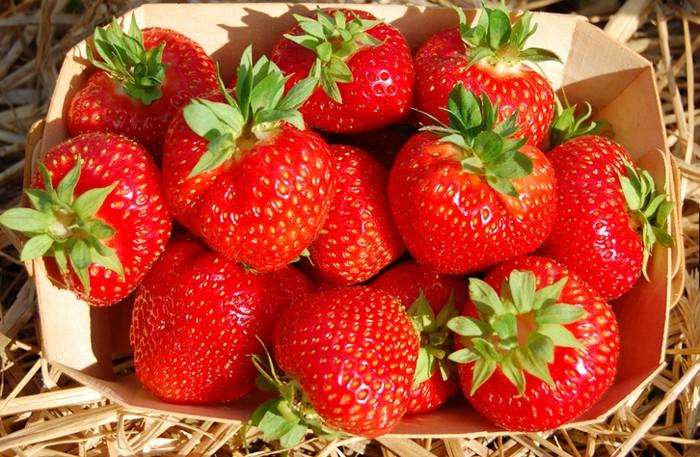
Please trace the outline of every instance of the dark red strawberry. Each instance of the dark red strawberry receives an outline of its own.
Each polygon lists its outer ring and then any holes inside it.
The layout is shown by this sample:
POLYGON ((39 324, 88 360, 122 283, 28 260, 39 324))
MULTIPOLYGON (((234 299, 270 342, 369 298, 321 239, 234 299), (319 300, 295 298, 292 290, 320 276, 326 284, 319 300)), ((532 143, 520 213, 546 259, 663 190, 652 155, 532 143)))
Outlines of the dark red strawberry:
POLYGON ((316 81, 312 78, 300 82, 283 97, 285 80, 278 68, 263 56, 254 67, 250 47, 243 54, 234 98, 225 91, 194 101, 175 116, 167 132, 163 158, 163 177, 167 198, 175 217, 186 227, 201 237, 214 249, 261 272, 280 269, 299 256, 318 235, 326 219, 333 196, 333 167, 328 146, 318 135, 304 128, 303 120, 297 109, 313 90, 316 81))
POLYGON ((388 191, 394 219, 408 249, 418 262, 435 272, 457 274, 476 271, 510 258, 529 253, 537 249, 547 236, 554 222, 556 206, 555 177, 550 163, 540 150, 513 138, 515 115, 496 125, 496 109, 486 96, 478 98, 459 84, 451 93, 448 108, 450 126, 428 127, 405 144, 396 160, 390 175, 388 191))
POLYGON ((384 272, 371 283, 371 287, 379 289, 399 298, 411 317, 414 327, 421 335, 421 346, 415 379, 410 398, 407 413, 421 413, 436 409, 444 403, 459 389, 453 377, 452 368, 446 357, 452 346, 452 338, 445 325, 447 321, 461 311, 468 297, 467 283, 464 279, 454 276, 441 275, 431 272, 412 261, 406 261, 384 272))
POLYGON ((395 158, 403 145, 411 137, 418 131, 412 126, 404 124, 402 125, 391 125, 380 129, 354 134, 346 134, 326 135, 327 141, 331 144, 344 144, 360 148, 370 153, 377 161, 388 169, 391 168, 395 158))
POLYGON ((548 154, 557 176, 559 213, 550 235, 542 247, 542 253, 558 261, 579 274, 586 283, 608 300, 619 297, 631 289, 643 273, 646 278, 646 266, 654 245, 671 246, 674 242, 666 230, 668 217, 673 207, 665 194, 657 192, 653 178, 648 172, 633 166, 629 155, 619 143, 598 135, 583 135, 571 139, 556 147, 548 154))
POLYGON ((32 181, 32 187, 25 192, 34 208, 17 208, 6 211, 0 218, 0 223, 12 229, 20 231, 29 237, 21 253, 21 260, 27 260, 44 256, 54 260, 65 284, 79 296, 94 306, 103 306, 113 304, 126 297, 139 283, 163 249, 170 235, 171 221, 162 196, 159 171, 149 153, 135 142, 119 135, 107 133, 90 133, 71 139, 52 148, 41 161, 32 181))
POLYGON ((137 376, 146 388, 162 400, 178 403, 212 403, 239 399, 254 389, 257 372, 249 355, 261 352, 260 341, 269 343, 273 326, 281 309, 313 289, 310 281, 300 272, 291 267, 265 274, 253 273, 209 249, 199 241, 177 236, 168 246, 164 254, 139 287, 135 301, 130 337, 134 352, 134 363, 137 376))
POLYGON ((89 53, 90 62, 98 69, 78 91, 71 100, 67 113, 67 123, 71 136, 86 132, 105 131, 123 134, 132 138, 149 149, 156 157, 160 157, 166 129, 173 115, 193 98, 215 89, 217 85, 215 65, 199 45, 185 36, 172 30, 160 28, 145 29, 142 34, 132 16, 129 31, 125 33, 114 19, 108 28, 96 28, 93 47, 100 59, 89 53))
POLYGON ((316 292, 297 301, 286 309, 279 318, 273 334, 274 353, 279 366, 287 375, 281 375, 273 368, 264 368, 258 358, 257 363, 269 383, 279 390, 281 397, 265 402, 253 415, 251 422, 263 430, 266 440, 279 438, 285 447, 296 444, 303 436, 308 425, 318 434, 327 434, 333 430, 372 438, 386 433, 394 427, 405 413, 414 375, 419 347, 418 337, 400 302, 384 292, 371 288, 354 286, 316 292))
POLYGON ((272 51, 271 59, 289 76, 288 87, 309 75, 319 77, 319 85, 301 110, 308 124, 315 128, 331 132, 359 132, 373 130, 399 121, 408 114, 413 101, 412 97, 414 77, 411 53, 405 38, 396 28, 363 11, 346 9, 322 11, 318 9, 312 17, 293 15, 298 23, 276 43, 272 51))
POLYGON ((367 281, 399 257, 405 250, 402 240, 393 222, 385 189, 389 172, 363 150, 349 146, 335 145, 331 147, 336 175, 335 193, 328 218, 319 236, 309 247, 309 258, 314 268, 315 276, 324 281, 347 285, 367 281))
POLYGON ((542 431, 552 429, 570 421, 589 409, 611 385, 615 376, 619 350, 619 338, 617 322, 611 307, 574 273, 549 259, 541 257, 523 257, 504 263, 487 275, 484 281, 470 278, 469 290, 471 299, 461 317, 453 318, 447 325, 456 332, 456 350, 449 358, 457 363, 464 394, 476 410, 499 426, 512 431, 542 431))
POLYGON ((433 116, 446 124, 448 116, 442 109, 446 105, 450 93, 456 84, 461 83, 468 89, 478 94, 485 93, 499 106, 499 119, 505 119, 514 113, 517 117, 517 125, 522 129, 515 135, 520 138, 527 138, 530 145, 538 145, 544 137, 553 118, 555 105, 553 89, 546 79, 524 63, 558 59, 552 52, 537 48, 524 48, 525 41, 536 31, 536 26, 531 25, 531 15, 525 12, 512 26, 507 9, 503 7, 492 9, 484 6, 477 24, 470 28, 462 10, 455 8, 459 16, 460 26, 443 31, 429 38, 416 53, 415 62, 416 79, 415 92, 415 104, 418 110, 433 116))

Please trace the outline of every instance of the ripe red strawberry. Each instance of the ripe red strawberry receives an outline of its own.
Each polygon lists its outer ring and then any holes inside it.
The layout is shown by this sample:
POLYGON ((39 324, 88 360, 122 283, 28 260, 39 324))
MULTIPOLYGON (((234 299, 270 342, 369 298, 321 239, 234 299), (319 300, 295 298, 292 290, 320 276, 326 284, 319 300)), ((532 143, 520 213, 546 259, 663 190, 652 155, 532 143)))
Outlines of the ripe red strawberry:
POLYGON ((452 338, 445 325, 448 320, 459 313, 468 299, 467 283, 464 279, 454 276, 441 275, 431 272, 412 261, 406 261, 384 272, 371 283, 371 287, 382 290, 400 299, 412 319, 414 327, 421 335, 421 347, 416 375, 409 400, 407 413, 421 413, 436 409, 444 403, 459 389, 453 377, 452 368, 446 357, 447 353, 452 347, 452 338))
POLYGON ((283 97, 285 80, 278 68, 264 57, 253 66, 251 51, 249 47, 243 54, 238 74, 235 98, 225 92, 194 101, 175 116, 167 132, 163 158, 163 178, 168 202, 176 219, 207 242, 212 248, 234 260, 242 262, 260 271, 269 271, 281 268, 299 256, 317 236, 327 216, 333 195, 333 168, 328 146, 317 134, 305 129, 302 117, 296 110, 313 90, 315 80, 311 78, 300 82, 283 97))
POLYGON ((96 307, 113 304, 126 297, 139 283, 163 249, 170 235, 171 223, 161 192, 159 171, 149 153, 135 142, 119 135, 108 133, 91 133, 79 136, 57 145, 47 152, 32 180, 32 188, 24 190, 34 208, 17 208, 6 211, 0 218, 0 223, 12 229, 20 231, 29 237, 21 253, 22 261, 44 256, 53 258, 64 283, 80 297, 96 307))
POLYGON ((414 80, 413 65, 410 49, 403 35, 394 27, 363 11, 346 9, 322 11, 318 8, 313 17, 294 15, 298 23, 274 45, 270 58, 289 76, 288 87, 309 75, 319 77, 319 85, 301 110, 308 124, 315 128, 331 132, 360 132, 376 129, 399 121, 410 112, 414 80))
POLYGON ((273 346, 276 359, 286 376, 280 376, 274 368, 260 369, 268 381, 280 391, 281 397, 266 402, 253 414, 252 423, 262 429, 266 440, 280 438, 283 446, 293 445, 302 438, 308 426, 321 435, 333 430, 372 438, 388 432, 394 427, 405 413, 414 375, 419 347, 418 337, 400 302, 384 292, 371 288, 354 286, 316 292, 297 301, 282 312, 273 334, 273 346))
POLYGON ((499 426, 513 431, 543 431, 557 427, 573 419, 589 409, 611 385, 615 376, 619 351, 619 338, 617 322, 611 307, 574 273, 549 259, 541 257, 523 257, 506 262, 488 274, 484 281, 471 277, 469 288, 471 300, 464 309, 463 316, 452 319, 447 325, 457 333, 455 346, 460 349, 450 355, 450 359, 459 363, 458 370, 464 394, 476 410, 499 426))
POLYGON ((335 193, 328 218, 319 236, 309 247, 309 258, 314 268, 315 276, 323 281, 348 285, 366 281, 401 256, 405 249, 399 233, 393 222, 385 189, 388 176, 388 172, 371 156, 363 150, 349 146, 335 145, 331 147, 336 177, 335 193))
POLYGON ((478 99, 459 84, 451 93, 448 107, 450 126, 426 128, 406 143, 399 154, 390 175, 388 191, 394 219, 408 249, 418 262, 435 272, 454 274, 473 272, 513 257, 529 253, 537 249, 547 236, 554 222, 556 206, 555 179, 553 170, 544 154, 538 149, 512 137, 515 130, 514 115, 499 124, 495 123, 497 110, 485 95, 478 99))
POLYGON ((137 376, 147 389, 163 400, 178 403, 212 403, 238 399, 253 390, 257 372, 250 359, 250 355, 261 351, 260 341, 269 342, 276 317, 282 308, 312 290, 311 282, 300 272, 292 267, 264 274, 247 271, 238 264, 210 250, 203 243, 184 237, 176 237, 168 245, 164 254, 139 287, 135 300, 130 338, 134 351, 134 363, 137 376))
POLYGON ((199 45, 185 36, 172 30, 159 28, 144 29, 142 34, 132 16, 129 31, 125 33, 115 21, 105 29, 99 28, 95 29, 94 46, 100 60, 88 54, 90 61, 98 69, 78 91, 72 99, 67 113, 67 124, 71 135, 96 131, 108 131, 126 135, 148 148, 155 157, 160 157, 165 132, 173 115, 193 98, 215 89, 217 85, 215 65, 199 45))
POLYGON ((415 62, 416 79, 415 92, 415 104, 418 110, 433 116, 446 124, 448 115, 441 109, 446 105, 450 93, 456 84, 461 83, 468 89, 478 94, 485 93, 499 106, 499 119, 504 119, 515 113, 517 117, 517 125, 522 128, 515 136, 528 139, 530 145, 538 145, 544 137, 553 118, 555 105, 553 89, 544 77, 526 65, 525 61, 559 60, 557 56, 547 50, 536 48, 524 48, 525 41, 536 31, 536 26, 532 26, 530 13, 525 13, 512 26, 505 6, 494 10, 485 6, 476 25, 469 28, 462 10, 458 8, 460 26, 436 34, 427 40, 416 53, 415 62))
POLYGON ((548 155, 557 176, 559 213, 550 235, 543 245, 541 252, 566 266, 580 275, 585 282, 608 300, 619 297, 631 289, 642 273, 646 276, 647 262, 656 241, 663 246, 671 246, 674 242, 666 231, 667 219, 673 206, 664 193, 657 193, 653 179, 649 173, 631 165, 631 158, 621 145, 607 138, 597 135, 583 135, 567 141, 551 150, 548 155))
POLYGON ((395 158, 403 145, 407 140, 417 132, 415 128, 409 125, 399 125, 395 124, 380 129, 354 134, 338 134, 325 136, 329 144, 344 144, 356 147, 364 150, 368 152, 382 165, 389 169, 392 167, 395 158))

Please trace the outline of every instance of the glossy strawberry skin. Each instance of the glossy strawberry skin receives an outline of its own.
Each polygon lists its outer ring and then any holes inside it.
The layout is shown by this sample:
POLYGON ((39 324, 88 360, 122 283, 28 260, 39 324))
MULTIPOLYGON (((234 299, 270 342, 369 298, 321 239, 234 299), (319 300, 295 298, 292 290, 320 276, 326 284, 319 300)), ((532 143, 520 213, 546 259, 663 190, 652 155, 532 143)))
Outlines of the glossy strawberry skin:
MULTIPOLYGON (((443 309, 452 294, 457 311, 464 307, 468 297, 467 281, 460 277, 436 274, 412 261, 406 261, 395 266, 381 274, 371 283, 371 287, 382 290, 399 299, 404 306, 408 310, 422 291, 436 315, 443 309)), ((451 378, 445 381, 438 369, 428 380, 412 387, 407 413, 412 414, 428 412, 437 409, 449 399, 458 389, 458 384, 451 378)))
POLYGON ((213 62, 199 44, 179 33, 168 29, 151 28, 142 30, 144 46, 147 50, 159 46, 162 42, 166 43, 163 53, 163 63, 167 64, 161 97, 148 105, 131 97, 123 92, 120 82, 113 79, 104 71, 98 70, 92 74, 71 100, 67 115, 67 123, 70 134, 75 135, 86 132, 102 131, 119 133, 128 136, 146 147, 156 158, 160 158, 165 132, 174 114, 192 99, 217 88, 216 70, 213 62))
POLYGON ((318 238, 309 246, 310 260, 314 268, 316 277, 329 282, 348 285, 366 281, 374 276, 385 267, 401 256, 405 249, 400 236, 393 222, 385 189, 388 176, 388 172, 365 151, 350 146, 334 145, 331 150, 336 176, 336 185, 329 215, 318 238))
MULTIPOLYGON (((172 224, 171 217, 166 206, 161 186, 161 177, 156 165, 148 151, 133 141, 123 136, 109 133, 88 133, 68 140, 50 149, 41 161, 50 172, 52 184, 55 188, 64 176, 75 166, 78 153, 82 159, 81 175, 74 192, 76 197, 91 189, 107 187, 116 181, 117 185, 94 216, 114 229, 114 235, 109 239, 103 240, 105 245, 114 250, 123 267, 124 279, 120 279, 117 273, 100 265, 92 264, 88 269, 91 288, 89 297, 69 263, 69 273, 63 276, 62 281, 81 298, 96 306, 107 306, 122 300, 134 290, 163 250, 170 235, 172 224)), ((43 181, 40 173, 36 170, 30 187, 44 189, 43 181)))
MULTIPOLYGON (((327 96, 320 85, 301 109, 305 121, 312 127, 329 132, 344 133, 368 131, 391 124, 400 120, 409 113, 413 102, 414 71, 410 48, 402 34, 393 26, 382 23, 370 29, 367 33, 384 43, 375 47, 364 47, 347 59, 346 63, 352 72, 353 82, 338 84, 343 103, 337 103, 327 96)), ((287 84, 287 89, 307 76, 316 58, 313 52, 285 38, 282 38, 275 43, 270 57, 290 79, 287 84)), ((342 10, 350 21, 356 15, 364 19, 374 19, 374 15, 358 10, 342 10)), ((300 35, 302 31, 297 24, 287 34, 300 35)), ((335 10, 329 10, 327 14, 332 15, 335 10)))
MULTIPOLYGON (((476 410, 499 426, 513 431, 541 431, 555 428, 572 420, 590 408, 610 386, 614 380, 619 352, 619 333, 616 319, 611 307, 577 275, 554 261, 543 257, 530 256, 518 258, 501 264, 483 279, 498 293, 512 270, 526 270, 535 273, 537 290, 552 284, 564 277, 568 279, 558 302, 579 306, 585 310, 586 316, 579 321, 564 326, 586 347, 582 349, 555 347, 553 363, 548 365, 555 387, 554 391, 543 381, 525 372, 526 390, 520 398, 516 388, 498 367, 494 374, 470 396, 473 363, 457 365, 462 389, 468 400, 476 410)), ((469 301, 462 314, 477 317, 476 307, 469 301)), ((463 347, 457 338, 456 348, 463 347)))
POLYGON ((405 144, 398 156, 390 175, 388 191, 394 219, 408 249, 418 262, 436 272, 448 274, 461 274, 478 271, 507 259, 532 252, 540 246, 550 232, 556 213, 556 196, 554 171, 545 155, 536 148, 526 145, 520 150, 534 162, 532 174, 513 181, 515 188, 521 195, 517 198, 498 193, 489 186, 483 178, 463 171, 459 161, 461 153, 457 147, 449 143, 440 142, 438 138, 425 131, 416 135, 405 144))
POLYGON ((499 119, 504 119, 517 111, 517 123, 522 129, 514 136, 528 139, 528 144, 535 146, 539 144, 545 136, 554 115, 555 107, 553 89, 543 76, 522 64, 515 68, 501 71, 483 62, 468 67, 467 49, 461 38, 457 27, 435 34, 420 47, 415 56, 416 83, 415 88, 415 105, 418 110, 425 112, 447 124, 447 114, 441 108, 447 105, 448 97, 454 86, 460 82, 464 83, 465 88, 477 94, 486 93, 499 107, 499 119))
POLYGON ((256 335, 264 342, 269 343, 274 322, 282 307, 311 291, 312 285, 301 272, 290 266, 272 273, 258 274, 244 270, 240 265, 212 251, 202 243, 191 238, 179 237, 169 243, 165 253, 138 289, 135 301, 130 337, 134 352, 134 362, 137 376, 146 388, 162 400, 175 403, 202 404, 229 401, 240 398, 253 390, 257 372, 250 360, 250 354, 263 352, 256 335))
POLYGON ((626 174, 623 159, 631 163, 631 157, 619 144, 607 138, 594 135, 587 135, 572 139, 550 151, 548 155, 556 173, 559 185, 558 197, 560 210, 551 234, 543 246, 541 252, 574 270, 592 287, 608 300, 619 297, 631 289, 641 275, 643 246, 641 237, 631 224, 619 178, 619 173, 626 174))
MULTIPOLYGON (((163 179, 167 200, 176 219, 190 230, 199 236, 216 251, 260 271, 270 271, 282 268, 301 254, 317 236, 327 217, 333 195, 334 176, 329 147, 317 134, 285 124, 276 132, 256 142, 239 157, 214 169, 187 179, 189 174, 208 147, 207 140, 199 136, 188 127, 180 110, 174 118, 168 130, 163 157, 163 179)), ((221 102, 224 96, 214 95, 208 99, 221 102)))
POLYGON ((327 425, 337 430, 370 438, 387 433, 404 416, 413 379, 419 346, 418 337, 399 301, 390 295, 372 288, 355 286, 327 290, 308 295, 286 308, 279 318, 273 334, 274 353, 279 366, 299 383, 314 408, 327 425))

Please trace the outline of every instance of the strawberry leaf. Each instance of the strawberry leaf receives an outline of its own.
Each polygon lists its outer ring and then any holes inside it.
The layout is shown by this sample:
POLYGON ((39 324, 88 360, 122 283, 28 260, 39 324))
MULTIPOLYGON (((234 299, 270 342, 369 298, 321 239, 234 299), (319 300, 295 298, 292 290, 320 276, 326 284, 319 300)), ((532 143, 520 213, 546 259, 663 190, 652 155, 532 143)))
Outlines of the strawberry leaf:
POLYGON ((495 371, 497 367, 497 363, 493 360, 478 359, 474 364, 472 380, 472 384, 470 392, 470 395, 474 395, 474 394, 491 376, 495 371))
POLYGON ((54 242, 53 238, 46 234, 40 234, 31 238, 26 242, 21 251, 20 260, 25 261, 40 257, 42 256, 50 249, 54 242))
POLYGON ((76 215, 81 219, 90 219, 101 208, 108 195, 113 191, 117 184, 116 182, 109 186, 101 188, 90 189, 76 198, 72 208, 76 215))
POLYGON ((536 316, 536 324, 540 325, 545 324, 567 324, 575 322, 584 317, 586 313, 581 307, 574 305, 559 303, 544 305, 536 316))
POLYGON ((80 176, 81 162, 80 156, 78 156, 75 164, 62 179, 57 186, 56 192, 59 200, 61 200, 71 204, 73 203, 73 192, 80 176))
POLYGON ((26 208, 13 208, 4 212, 0 217, 0 223, 10 229, 25 233, 40 232, 47 230, 53 219, 51 215, 34 209, 26 208))

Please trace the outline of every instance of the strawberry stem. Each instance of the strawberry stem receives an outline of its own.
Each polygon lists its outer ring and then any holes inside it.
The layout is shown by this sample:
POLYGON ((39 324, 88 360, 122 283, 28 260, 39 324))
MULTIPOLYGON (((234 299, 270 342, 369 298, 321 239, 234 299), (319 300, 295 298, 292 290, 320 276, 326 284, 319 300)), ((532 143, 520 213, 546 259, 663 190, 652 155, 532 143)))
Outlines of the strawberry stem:
POLYGON ((592 109, 589 103, 584 103, 585 109, 576 115, 577 105, 569 105, 568 100, 565 99, 563 104, 559 98, 555 96, 556 109, 554 119, 550 127, 549 134, 549 139, 546 149, 549 150, 574 138, 585 135, 596 134, 606 134, 612 136, 611 126, 608 121, 602 119, 596 120, 590 119, 592 113, 592 109))

